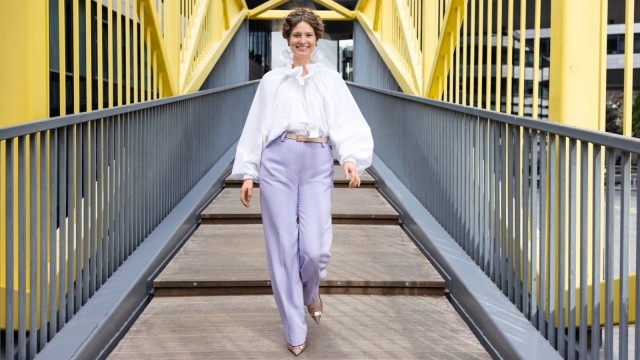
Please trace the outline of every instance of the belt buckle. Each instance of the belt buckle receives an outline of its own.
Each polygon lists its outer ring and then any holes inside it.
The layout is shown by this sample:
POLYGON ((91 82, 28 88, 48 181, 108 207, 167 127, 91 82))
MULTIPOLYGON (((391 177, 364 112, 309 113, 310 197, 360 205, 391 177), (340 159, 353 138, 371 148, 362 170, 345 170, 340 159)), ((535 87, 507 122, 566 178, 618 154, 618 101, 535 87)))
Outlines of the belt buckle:
POLYGON ((295 139, 298 142, 306 142, 308 140, 308 136, 299 134, 296 134, 295 139))

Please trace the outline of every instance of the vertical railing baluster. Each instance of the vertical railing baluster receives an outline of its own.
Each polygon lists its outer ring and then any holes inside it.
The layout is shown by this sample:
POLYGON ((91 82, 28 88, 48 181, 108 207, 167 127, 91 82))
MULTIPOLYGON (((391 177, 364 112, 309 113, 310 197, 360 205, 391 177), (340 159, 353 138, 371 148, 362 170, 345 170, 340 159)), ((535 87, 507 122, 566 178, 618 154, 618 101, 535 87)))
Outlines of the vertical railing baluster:
POLYGON ((67 153, 69 152, 68 145, 68 128, 63 126, 60 130, 60 136, 59 143, 60 147, 59 154, 59 163, 60 165, 58 174, 59 198, 58 218, 59 234, 58 248, 59 264, 58 276, 59 280, 58 326, 58 330, 62 328, 66 322, 67 317, 66 312, 67 307, 66 303, 67 281, 66 272, 67 274, 67 260, 66 256, 67 238, 67 178, 67 153))
POLYGON ((40 216, 39 241, 40 252, 39 255, 39 271, 38 278, 40 286, 39 290, 40 318, 39 316, 40 326, 38 336, 39 340, 38 345, 38 351, 42 349, 46 344, 47 340, 47 317, 48 311, 47 286, 48 282, 47 273, 48 258, 47 241, 49 214, 47 207, 49 197, 47 192, 48 187, 47 179, 51 177, 48 168, 48 151, 50 151, 50 142, 49 133, 52 131, 43 131, 39 133, 39 154, 40 158, 39 179, 39 184, 40 188, 38 200, 40 216))
MULTIPOLYGON (((530 163, 530 172, 528 178, 524 180, 526 185, 530 190, 525 192, 527 201, 531 204, 524 207, 526 210, 530 209, 530 226, 525 227, 526 233, 525 237, 530 239, 530 262, 526 265, 529 270, 531 294, 530 299, 530 307, 529 309, 531 322, 537 327, 539 322, 538 313, 539 282, 538 275, 541 271, 538 262, 540 251, 539 245, 541 241, 539 237, 538 226, 539 221, 538 198, 539 159, 538 134, 536 130, 531 129, 527 132, 528 136, 526 140, 530 147, 531 160, 530 163)), ((525 215, 525 219, 529 218, 525 215)), ((527 289, 527 287, 522 288, 527 289)))
POLYGON ((593 238, 592 247, 592 281, 593 287, 591 299, 592 303, 591 346, 590 355, 592 359, 599 360, 601 339, 600 318, 600 310, 601 306, 600 299, 601 265, 601 258, 603 254, 601 252, 602 210, 602 193, 604 189, 602 178, 603 159, 602 156, 602 146, 597 145, 593 145, 593 189, 592 193, 593 199, 592 228, 592 234, 593 238))
POLYGON ((87 302, 89 297, 90 255, 91 240, 90 231, 91 227, 90 214, 90 209, 92 205, 93 198, 90 189, 90 174, 93 168, 90 163, 89 156, 89 149, 90 135, 89 122, 81 123, 82 137, 82 189, 83 199, 82 247, 82 264, 81 269, 82 281, 82 295, 77 298, 81 300, 80 307, 87 302))
POLYGON ((14 267, 14 243, 15 236, 14 221, 15 201, 14 196, 16 187, 14 184, 14 157, 15 155, 14 142, 13 138, 5 141, 5 180, 6 208, 5 217, 6 217, 5 226, 6 241, 5 246, 5 264, 6 268, 5 279, 5 327, 5 359, 14 359, 15 343, 14 333, 15 329, 14 322, 14 267))
POLYGON ((27 348, 26 341, 26 314, 27 266, 27 261, 26 257, 27 247, 27 234, 26 211, 27 207, 26 194, 27 183, 26 174, 26 142, 28 141, 24 135, 17 138, 18 146, 18 181, 17 185, 18 199, 17 209, 18 213, 18 307, 18 359, 25 359, 27 355, 26 352, 27 348))
POLYGON ((517 141, 515 158, 516 162, 515 177, 515 187, 514 191, 515 197, 515 228, 516 250, 516 299, 521 305, 521 310, 529 320, 532 320, 530 311, 529 300, 529 263, 530 259, 529 238, 531 234, 528 227, 529 221, 529 192, 530 140, 530 129, 518 127, 516 134, 516 141, 517 141))
MULTIPOLYGON (((589 176, 590 172, 589 165, 589 143, 585 141, 580 141, 580 187, 581 191, 580 202, 580 280, 579 311, 580 318, 579 337, 579 353, 581 357, 586 357, 588 349, 587 345, 588 325, 588 280, 587 282, 588 270, 589 230, 589 204, 590 200, 589 191, 589 176)), ((593 288, 599 285, 599 281, 592 278, 592 282, 593 288)), ((594 251, 592 258, 598 255, 594 251)))
POLYGON ((123 172, 123 201, 124 205, 123 222, 123 237, 124 259, 127 260, 132 251, 130 244, 131 235, 130 237, 131 203, 130 188, 131 176, 130 172, 131 166, 130 162, 131 156, 131 147, 130 128, 132 113, 124 114, 123 126, 124 130, 124 141, 123 172))
MULTIPOLYGON (((39 146, 38 142, 39 138, 38 133, 29 134, 29 172, 28 176, 29 188, 29 210, 30 226, 29 247, 30 251, 29 258, 29 284, 30 288, 29 303, 29 311, 28 315, 29 321, 28 327, 29 331, 29 341, 28 358, 33 358, 37 352, 37 342, 38 332, 37 328, 38 312, 37 300, 39 295, 38 282, 38 273, 39 265, 38 258, 40 251, 38 239, 39 231, 38 232, 41 219, 38 215, 39 206, 38 199, 38 178, 39 146)), ((41 157, 40 161, 45 161, 41 157)))
MULTIPOLYGON (((500 173, 500 190, 501 196, 500 207, 501 205, 499 224, 500 224, 501 264, 501 283, 500 287, 506 296, 510 296, 509 285, 509 278, 511 275, 510 263, 509 232, 508 222, 509 216, 508 212, 512 207, 509 203, 509 191, 508 187, 510 175, 510 168, 508 162, 508 156, 511 156, 510 147, 511 149, 510 141, 512 140, 509 134, 509 130, 510 126, 506 124, 499 125, 501 130, 500 173)), ((490 100, 486 100, 488 105, 490 100)))
POLYGON ((500 144, 501 140, 499 123, 491 121, 494 129, 492 163, 493 167, 492 182, 492 216, 491 220, 492 228, 492 234, 494 245, 493 258, 495 270, 494 271, 494 282, 498 288, 500 288, 501 276, 501 258, 500 225, 500 211, 499 207, 500 201, 500 144))
POLYGON ((107 219, 106 214, 107 203, 106 198, 106 192, 107 174, 105 164, 106 144, 105 119, 102 118, 97 121, 96 136, 96 173, 97 183, 96 187, 97 191, 96 203, 97 211, 97 224, 96 263, 97 276, 96 281, 96 292, 106 280, 108 273, 107 274, 106 246, 107 242, 106 237, 106 223, 107 219))
POLYGON ((505 157, 505 173, 506 195, 506 217, 503 219, 505 234, 504 238, 507 245, 506 251, 507 281, 507 292, 510 300, 516 305, 515 292, 516 275, 515 270, 516 252, 515 233, 514 229, 515 219, 514 211, 515 187, 515 173, 517 165, 516 156, 516 142, 517 126, 509 124, 506 129, 507 143, 507 147, 505 157))
POLYGON ((614 288, 614 242, 615 186, 615 150, 607 147, 606 152, 605 172, 606 176, 605 185, 606 192, 605 199, 605 210, 606 216, 605 224, 606 228, 605 237, 605 258, 604 262, 605 268, 605 323, 604 346, 604 355, 605 359, 611 359, 613 356, 613 326, 614 296, 613 292, 614 288))
POLYGON ((518 242, 517 233, 520 220, 516 220, 516 216, 517 212, 516 207, 520 203, 517 199, 520 188, 518 184, 520 165, 520 160, 521 132, 519 126, 509 125, 509 138, 510 136, 508 155, 509 173, 507 185, 508 189, 507 222, 509 250, 509 267, 510 281, 509 288, 510 298, 517 308, 522 311, 522 300, 517 298, 520 296, 519 281, 519 269, 520 265, 519 261, 521 248, 518 242))
POLYGON ((631 180, 631 153, 624 151, 620 153, 621 163, 621 183, 620 206, 620 258, 619 262, 620 270, 619 277, 620 281, 619 296, 619 359, 628 359, 628 329, 629 307, 629 266, 630 208, 631 192, 630 188, 631 180))
POLYGON ((547 300, 546 296, 549 282, 546 278, 550 275, 547 271, 547 262, 549 258, 547 255, 547 248, 549 238, 547 232, 547 211, 548 207, 547 196, 547 176, 548 172, 547 165, 547 156, 548 152, 547 133, 539 132, 537 138, 540 143, 538 148, 540 152, 540 166, 537 166, 538 172, 538 176, 537 181, 540 185, 540 191, 536 200, 538 203, 538 217, 540 220, 540 227, 537 229, 538 233, 540 252, 538 268, 540 271, 540 279, 538 282, 538 330, 544 337, 547 333, 547 317, 549 308, 547 305, 547 300))
POLYGON ((74 279, 75 269, 74 265, 75 235, 75 211, 76 213, 74 198, 75 200, 75 170, 76 128, 75 124, 67 126, 67 146, 66 197, 66 213, 65 220, 67 223, 67 242, 65 247, 66 253, 66 284, 65 288, 66 294, 66 319, 65 324, 74 316, 74 304, 75 300, 74 293, 74 279))
POLYGON ((121 115, 113 116, 113 158, 110 162, 113 168, 113 185, 112 189, 113 199, 113 218, 112 222, 113 230, 113 243, 113 273, 120 267, 122 261, 120 249, 121 238, 120 235, 120 225, 121 203, 120 190, 121 186, 120 177, 120 145, 120 119, 121 115))
MULTIPOLYGON (((134 195, 135 201, 135 248, 138 247, 143 237, 143 214, 142 203, 143 190, 142 185, 144 181, 142 166, 134 166, 135 176, 135 188, 136 190, 134 195)), ((144 144, 143 139, 144 139, 142 129, 143 111, 136 111, 135 116, 136 131, 135 144, 136 151, 135 156, 136 160, 136 164, 143 164, 143 148, 144 144)))
POLYGON ((567 334, 568 343, 567 348, 567 359, 575 359, 576 341, 576 260, 576 242, 577 238, 576 234, 577 228, 576 222, 577 208, 577 196, 576 192, 577 184, 577 145, 575 139, 569 139, 568 143, 569 147, 569 165, 568 196, 569 205, 568 232, 568 265, 567 269, 568 281, 567 313, 568 311, 567 334))
POLYGON ((549 273, 547 271, 547 264, 550 260, 546 250, 549 243, 547 233, 547 220, 546 216, 547 208, 547 155, 548 153, 547 134, 543 132, 538 132, 539 146, 539 158, 540 162, 538 180, 539 178, 540 189, 538 198, 532 201, 538 201, 539 207, 539 218, 540 222, 539 233, 539 246, 540 250, 539 263, 539 269, 540 273, 538 285, 539 293, 538 307, 539 311, 538 316, 538 330, 545 337, 547 333, 546 315, 548 314, 547 298, 546 298, 549 273))
POLYGON ((74 272, 75 290, 74 308, 73 313, 77 313, 82 305, 83 282, 82 267, 83 241, 82 223, 83 224, 83 174, 84 169, 83 164, 83 130, 82 132, 83 124, 77 124, 75 127, 75 174, 75 219, 74 224, 76 236, 75 237, 75 268, 74 272))
MULTIPOLYGON (((566 236, 567 235, 566 226, 567 202, 566 204, 567 192, 567 138, 562 136, 559 139, 559 150, 557 153, 559 157, 558 165, 559 167, 559 173, 558 196, 557 200, 559 204, 558 216, 557 259, 558 268, 557 271, 557 295, 558 301, 557 312, 558 316, 557 349, 562 356, 566 358, 566 337, 565 320, 566 312, 565 295, 566 283, 565 279, 567 275, 565 266, 566 266, 567 251, 566 236)), ((553 197, 550 201, 557 201, 553 197)))
POLYGON ((90 157, 90 167, 89 165, 90 175, 89 190, 90 196, 90 224, 89 247, 90 256, 89 271, 89 297, 92 297, 97 288, 99 269, 99 265, 98 246, 100 237, 98 227, 98 211, 101 211, 98 205, 99 190, 98 171, 99 171, 98 160, 101 152, 98 146, 98 134, 97 130, 100 120, 95 120, 90 122, 90 147, 89 151, 90 157))
POLYGON ((108 206, 104 206, 107 211, 107 219, 106 223, 108 228, 107 236, 108 246, 107 258, 108 266, 108 278, 117 270, 115 247, 116 238, 115 227, 115 216, 116 212, 115 207, 115 178, 115 126, 116 116, 107 119, 107 136, 108 138, 106 142, 108 147, 106 159, 107 159, 106 175, 108 173, 108 189, 107 202, 108 206))
POLYGON ((478 136, 479 140, 477 169, 475 175, 478 181, 476 201, 479 208, 479 215, 477 219, 476 225, 478 236, 480 240, 480 253, 479 264, 482 270, 488 275, 488 260, 488 237, 486 233, 486 224, 488 212, 488 200, 486 196, 487 179, 486 175, 487 171, 487 153, 486 149, 489 142, 486 123, 485 119, 477 118, 479 130, 478 136))
POLYGON ((547 218, 548 228, 547 238, 548 250, 548 275, 547 288, 549 303, 547 337, 554 348, 558 348, 556 337, 556 319, 557 315, 556 308, 556 295, 558 291, 556 285, 557 278, 556 267, 556 247, 558 242, 556 217, 557 209, 556 201, 557 197, 557 188, 558 184, 557 179, 557 137, 553 134, 549 134, 549 144, 548 151, 549 161, 548 172, 548 182, 549 188, 547 200, 548 204, 547 218))
POLYGON ((56 305, 58 294, 58 285, 57 272, 59 257, 56 248, 57 244, 58 212, 59 203, 58 190, 58 171, 59 173, 58 161, 61 152, 60 139, 62 130, 54 129, 49 132, 49 142, 50 180, 49 184, 50 202, 48 227, 49 231, 49 253, 50 251, 49 278, 50 289, 49 292, 49 315, 50 319, 49 334, 50 339, 57 333, 57 313, 58 309, 56 305))

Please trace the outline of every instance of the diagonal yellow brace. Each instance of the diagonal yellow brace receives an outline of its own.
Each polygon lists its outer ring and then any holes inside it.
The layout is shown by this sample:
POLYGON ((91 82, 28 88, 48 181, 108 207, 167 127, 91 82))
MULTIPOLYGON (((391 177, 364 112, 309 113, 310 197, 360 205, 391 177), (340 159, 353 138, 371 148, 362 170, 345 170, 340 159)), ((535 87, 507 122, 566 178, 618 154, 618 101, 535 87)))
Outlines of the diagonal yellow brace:
POLYGON ((445 63, 446 58, 459 41, 454 35, 457 29, 461 26, 461 22, 456 18, 456 8, 461 8, 466 7, 467 0, 449 0, 441 30, 441 35, 438 44, 437 50, 434 55, 433 65, 430 76, 425 88, 429 98, 438 99, 441 97, 443 89, 438 86, 439 80, 447 75, 445 63), (450 41, 450 37, 454 37, 453 41, 450 41))
POLYGON ((197 44, 199 43, 202 32, 203 23, 206 16, 206 12, 207 6, 212 6, 211 1, 207 0, 196 2, 192 17, 195 17, 188 23, 192 24, 185 30, 188 35, 182 45, 183 47, 183 60, 180 64, 180 73, 179 88, 181 89, 181 93, 185 93, 184 88, 186 82, 187 82, 189 73, 188 69, 191 68, 194 58, 194 53, 197 49, 197 44))
POLYGON ((218 17, 213 22, 223 21, 223 17, 225 13, 229 19, 229 27, 222 29, 221 39, 208 39, 211 43, 207 50, 200 55, 201 59, 190 74, 185 78, 184 82, 181 86, 181 93, 189 93, 197 91, 206 79, 216 63, 222 55, 226 47, 231 41, 240 26, 247 17, 247 9, 243 1, 231 0, 220 3, 223 7, 221 12, 217 13, 218 17))
POLYGON ((166 79, 164 81, 166 92, 167 93, 160 96, 172 96, 178 93, 177 86, 170 74, 171 74, 170 66, 167 60, 168 56, 164 46, 164 41, 160 31, 158 16, 151 1, 153 0, 139 0, 139 13, 144 13, 145 24, 148 24, 151 30, 150 32, 151 48, 158 52, 158 74, 166 79))
POLYGON ((253 18, 269 10, 271 10, 281 5, 290 1, 291 0, 270 0, 253 9, 249 9, 248 16, 249 18, 253 18))
POLYGON ((332 10, 346 18, 353 19, 354 19, 354 12, 337 3, 333 0, 314 0, 314 2, 315 2, 331 10, 332 10))
MULTIPOLYGON (((292 10, 269 10, 258 15, 249 17, 250 20, 281 20, 289 14, 292 10)), ((344 15, 328 10, 315 10, 314 13, 320 16, 323 20, 328 21, 350 21, 354 18, 344 16, 344 15)))

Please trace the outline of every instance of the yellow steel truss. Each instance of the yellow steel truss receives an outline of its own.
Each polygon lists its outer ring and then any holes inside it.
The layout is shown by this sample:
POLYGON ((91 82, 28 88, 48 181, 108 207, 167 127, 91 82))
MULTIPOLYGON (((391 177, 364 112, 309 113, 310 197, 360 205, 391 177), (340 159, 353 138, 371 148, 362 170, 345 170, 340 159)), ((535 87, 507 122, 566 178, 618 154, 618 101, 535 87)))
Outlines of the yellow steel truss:
POLYGON ((199 0, 192 2, 192 7, 189 12, 183 14, 187 23, 182 41, 182 48, 180 54, 180 93, 187 93, 197 91, 202 85, 247 15, 248 10, 243 0, 199 0))

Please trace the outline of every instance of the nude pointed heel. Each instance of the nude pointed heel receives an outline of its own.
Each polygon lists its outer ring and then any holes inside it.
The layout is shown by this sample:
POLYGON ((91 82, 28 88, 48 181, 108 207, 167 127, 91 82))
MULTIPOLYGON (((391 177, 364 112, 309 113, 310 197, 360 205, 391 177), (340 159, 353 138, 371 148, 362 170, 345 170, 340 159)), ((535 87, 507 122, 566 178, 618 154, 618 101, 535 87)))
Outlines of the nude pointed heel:
POLYGON ((311 316, 318 325, 320 322, 321 317, 323 308, 323 303, 320 296, 318 296, 318 298, 314 303, 307 306, 308 311, 311 316))
POLYGON ((305 349, 305 345, 303 342, 303 344, 295 346, 288 344, 288 350, 296 356, 299 356, 305 349))

